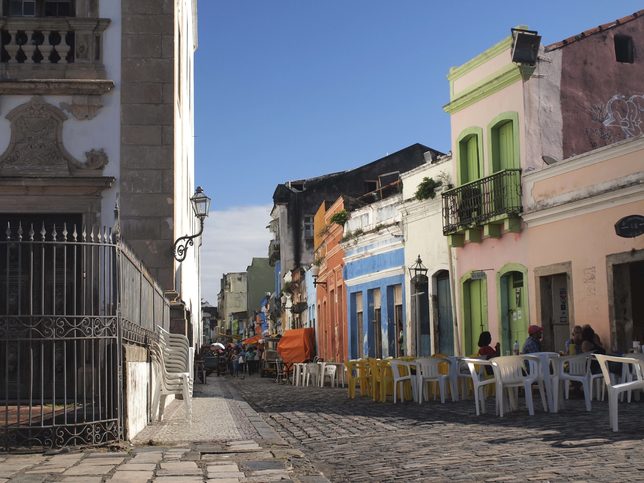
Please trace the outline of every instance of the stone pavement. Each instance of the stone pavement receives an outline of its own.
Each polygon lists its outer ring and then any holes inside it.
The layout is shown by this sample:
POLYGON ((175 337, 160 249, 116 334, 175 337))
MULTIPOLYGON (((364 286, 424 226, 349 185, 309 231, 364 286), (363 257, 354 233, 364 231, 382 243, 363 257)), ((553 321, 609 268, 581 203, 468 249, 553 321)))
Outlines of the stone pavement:
POLYGON ((564 408, 557 414, 544 413, 539 402, 535 402, 535 416, 530 417, 525 406, 501 419, 494 414, 493 398, 488 399, 487 414, 476 417, 473 401, 413 403, 376 403, 367 398, 347 399, 346 389, 305 387, 278 384, 266 379, 230 380, 250 404, 293 447, 302 451, 330 480, 339 482, 380 481, 615 481, 623 482, 644 481, 644 401, 619 404, 620 431, 614 434, 609 427, 607 402, 593 401, 591 413, 585 412, 582 398, 566 401, 564 408))
POLYGON ((0 483, 10 482, 31 483, 54 482, 83 483, 118 482, 128 483, 165 482, 169 483, 196 482, 252 482, 289 481, 305 483, 324 483, 329 482, 309 461, 301 451, 291 448, 238 394, 234 386, 228 383, 226 378, 208 377, 208 385, 196 385, 193 401, 193 421, 191 425, 185 421, 183 405, 176 400, 166 409, 164 422, 150 425, 136 437, 132 445, 125 445, 117 450, 99 449, 62 451, 56 454, 0 454, 0 483))

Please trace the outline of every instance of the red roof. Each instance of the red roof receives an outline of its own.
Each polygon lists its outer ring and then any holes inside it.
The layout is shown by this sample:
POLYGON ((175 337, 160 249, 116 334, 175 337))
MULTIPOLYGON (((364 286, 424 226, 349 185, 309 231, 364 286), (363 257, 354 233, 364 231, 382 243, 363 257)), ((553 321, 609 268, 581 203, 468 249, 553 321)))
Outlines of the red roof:
POLYGON ((544 48, 546 52, 552 51, 563 47, 592 35, 611 29, 629 22, 636 19, 644 14, 644 10, 640 10, 630 15, 621 18, 609 23, 603 24, 591 29, 586 30, 576 35, 570 37, 558 42, 549 45, 544 48))

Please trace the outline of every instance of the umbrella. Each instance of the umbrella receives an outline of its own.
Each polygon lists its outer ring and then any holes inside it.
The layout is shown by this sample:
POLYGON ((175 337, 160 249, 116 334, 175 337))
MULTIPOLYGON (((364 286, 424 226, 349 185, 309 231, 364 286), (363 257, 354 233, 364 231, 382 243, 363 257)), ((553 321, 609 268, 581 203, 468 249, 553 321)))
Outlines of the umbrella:
POLYGON ((213 347, 219 348, 223 350, 225 350, 225 346, 221 343, 217 342, 212 344, 211 343, 211 347, 215 346, 213 347))

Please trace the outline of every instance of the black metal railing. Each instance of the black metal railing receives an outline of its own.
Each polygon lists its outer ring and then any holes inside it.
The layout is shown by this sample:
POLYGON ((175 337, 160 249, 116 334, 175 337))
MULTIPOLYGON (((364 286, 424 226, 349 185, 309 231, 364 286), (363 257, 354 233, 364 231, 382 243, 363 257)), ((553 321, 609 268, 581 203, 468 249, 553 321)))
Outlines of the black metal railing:
POLYGON ((494 218, 501 215, 518 214, 522 212, 521 195, 520 169, 506 169, 484 178, 465 184, 442 193, 443 233, 449 235, 470 227, 481 225, 494 218))
POLYGON ((169 328, 169 305, 162 292, 139 262, 123 244, 114 240, 111 231, 86 230, 72 226, 46 226, 39 227, 8 224, 0 245, 0 448, 33 447, 46 448, 103 444, 123 438, 123 393, 122 346, 124 342, 147 345, 154 334, 154 323, 169 328))

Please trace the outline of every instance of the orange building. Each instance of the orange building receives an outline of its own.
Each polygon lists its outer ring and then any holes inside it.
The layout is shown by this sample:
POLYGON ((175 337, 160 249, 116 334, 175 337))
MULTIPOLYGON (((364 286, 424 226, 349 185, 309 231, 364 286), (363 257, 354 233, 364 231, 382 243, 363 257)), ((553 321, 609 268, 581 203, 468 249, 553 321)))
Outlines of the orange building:
POLYGON ((331 204, 325 201, 320 206, 314 218, 314 231, 315 263, 319 269, 316 281, 317 311, 317 324, 318 356, 327 361, 343 362, 348 360, 346 291, 343 275, 344 265, 343 261, 344 253, 340 245, 344 232, 342 217, 346 215, 344 199, 341 197, 331 204))

